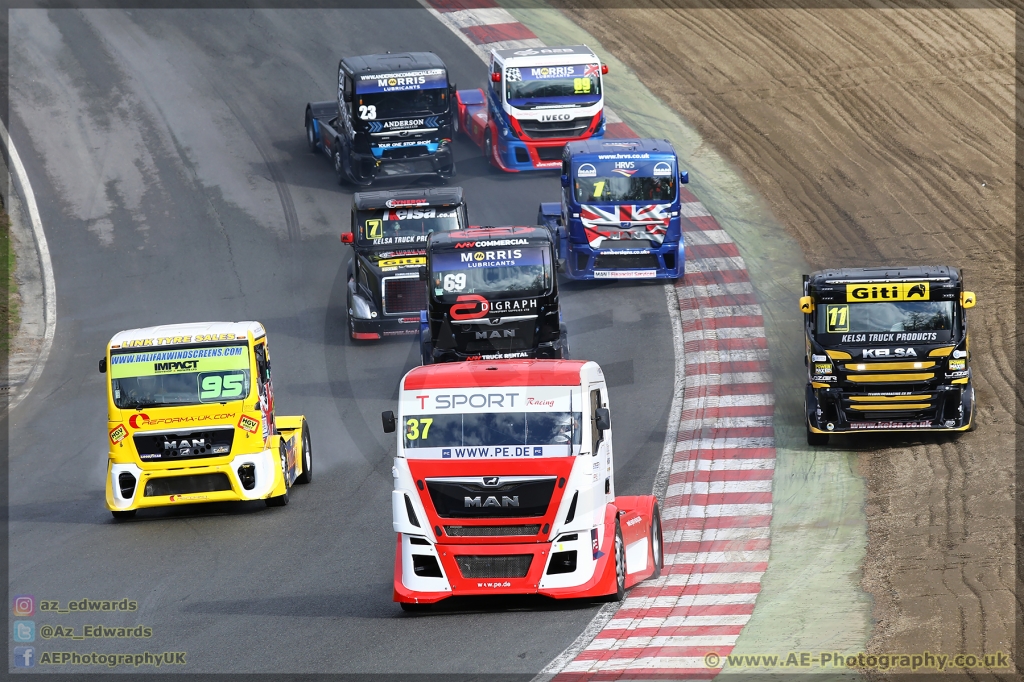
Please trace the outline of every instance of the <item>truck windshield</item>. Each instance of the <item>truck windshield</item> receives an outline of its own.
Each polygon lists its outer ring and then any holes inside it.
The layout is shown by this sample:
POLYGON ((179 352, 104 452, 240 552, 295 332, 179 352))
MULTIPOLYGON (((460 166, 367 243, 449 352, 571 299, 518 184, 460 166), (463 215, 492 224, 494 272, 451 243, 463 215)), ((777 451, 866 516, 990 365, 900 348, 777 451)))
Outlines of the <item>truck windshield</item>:
MULTIPOLYGON (((476 413, 420 415, 406 419, 404 427, 405 448, 457 448, 456 457, 487 457, 487 446, 540 446, 579 445, 581 436, 581 412, 501 412, 497 413, 476 413), (466 447, 474 449, 473 455, 462 451, 466 447)), ((533 456, 535 452, 529 451, 526 455, 533 456)))
POLYGON ((948 341, 954 329, 954 307, 952 301, 899 301, 893 302, 850 303, 827 303, 817 308, 817 330, 819 334, 840 334, 897 332, 894 338, 880 338, 879 341, 948 341))
POLYGON ((601 97, 600 65, 596 64, 580 64, 576 65, 529 67, 509 67, 505 69, 506 93, 506 101, 513 107, 527 109, 554 104, 561 104, 583 106, 597 103, 601 97))
POLYGON ((244 399, 249 393, 250 382, 249 357, 246 345, 225 346, 137 352, 130 350, 112 352, 110 362, 111 387, 114 404, 122 409, 219 403, 244 399))
POLYGON ((459 229, 459 212, 455 209, 423 207, 415 207, 356 212, 356 229, 359 240, 382 244, 397 243, 425 243, 430 232, 447 232, 459 229))
POLYGON ((545 295, 552 287, 553 273, 548 249, 541 247, 512 247, 435 253, 431 257, 431 282, 434 296, 453 301, 463 294, 496 294, 513 293, 526 297, 545 295))
POLYGON ((575 181, 575 192, 577 201, 582 203, 598 202, 672 201, 676 198, 675 176, 663 177, 650 177, 633 175, 626 177, 621 176, 603 177, 578 177, 575 181))
MULTIPOLYGON (((444 87, 433 87, 428 89, 391 92, 377 92, 357 93, 355 105, 355 116, 365 121, 394 119, 419 115, 442 114, 448 111, 448 91, 446 83, 444 87)), ((425 122, 418 127, 437 127, 427 126, 425 122)))

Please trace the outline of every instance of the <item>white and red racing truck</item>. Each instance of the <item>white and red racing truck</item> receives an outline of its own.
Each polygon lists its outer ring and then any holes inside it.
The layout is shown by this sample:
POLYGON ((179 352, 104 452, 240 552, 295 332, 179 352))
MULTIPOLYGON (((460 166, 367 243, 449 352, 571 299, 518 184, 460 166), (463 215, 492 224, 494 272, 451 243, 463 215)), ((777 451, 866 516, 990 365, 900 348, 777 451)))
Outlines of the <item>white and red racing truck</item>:
POLYGON ((663 564, 663 543, 659 510, 655 496, 614 496, 612 435, 607 386, 601 368, 595 362, 564 360, 506 360, 436 364, 414 368, 401 381, 398 416, 389 411, 382 414, 385 433, 398 432, 398 449, 394 465, 393 526, 397 536, 393 599, 410 611, 452 596, 495 594, 540 594, 556 598, 623 598, 625 590, 644 579, 659 574, 663 564))

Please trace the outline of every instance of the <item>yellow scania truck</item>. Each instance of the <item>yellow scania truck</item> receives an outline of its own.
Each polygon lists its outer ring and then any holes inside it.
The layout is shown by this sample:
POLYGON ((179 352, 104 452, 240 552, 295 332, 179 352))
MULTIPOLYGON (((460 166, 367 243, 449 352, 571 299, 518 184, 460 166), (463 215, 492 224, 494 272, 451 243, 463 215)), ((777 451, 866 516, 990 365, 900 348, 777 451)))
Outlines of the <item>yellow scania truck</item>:
POLYGON ((304 416, 276 416, 266 331, 258 321, 166 325, 118 332, 109 342, 105 356, 99 361, 99 371, 107 375, 109 453, 106 480, 106 504, 116 520, 130 519, 141 508, 224 501, 264 500, 268 506, 284 506, 292 484, 312 481, 312 453, 309 429, 304 416))

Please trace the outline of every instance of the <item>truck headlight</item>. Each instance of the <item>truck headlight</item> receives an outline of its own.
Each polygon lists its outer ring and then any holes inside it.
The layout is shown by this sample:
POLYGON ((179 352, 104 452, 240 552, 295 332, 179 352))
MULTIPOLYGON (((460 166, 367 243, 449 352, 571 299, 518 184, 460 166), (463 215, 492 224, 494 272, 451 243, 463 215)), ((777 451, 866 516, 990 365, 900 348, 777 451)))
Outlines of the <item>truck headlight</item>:
POLYGON ((352 313, 356 318, 363 319, 369 319, 373 316, 369 302, 366 299, 359 295, 352 295, 352 304, 353 306, 352 313))

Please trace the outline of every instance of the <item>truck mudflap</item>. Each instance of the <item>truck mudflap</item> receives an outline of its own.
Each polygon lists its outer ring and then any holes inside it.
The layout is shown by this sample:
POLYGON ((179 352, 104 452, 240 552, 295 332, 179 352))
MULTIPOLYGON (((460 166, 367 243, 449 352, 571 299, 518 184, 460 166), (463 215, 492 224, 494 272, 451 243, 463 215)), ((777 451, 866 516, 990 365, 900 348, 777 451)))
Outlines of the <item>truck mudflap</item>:
POLYGON ((465 545, 435 544, 433 549, 452 591, 419 592, 405 587, 403 579, 402 534, 397 537, 394 575, 393 598, 395 602, 426 604, 435 603, 452 596, 472 596, 502 594, 539 594, 558 599, 599 598, 617 594, 617 578, 614 556, 616 517, 622 533, 625 547, 627 589, 660 572, 663 561, 663 545, 660 526, 652 527, 656 514, 656 500, 653 496, 617 497, 615 503, 607 505, 601 536, 593 528, 590 548, 596 561, 592 577, 581 585, 566 587, 541 587, 554 543, 465 545), (530 566, 521 577, 465 577, 462 572, 472 572, 472 563, 487 557, 522 557, 522 564, 530 566))

